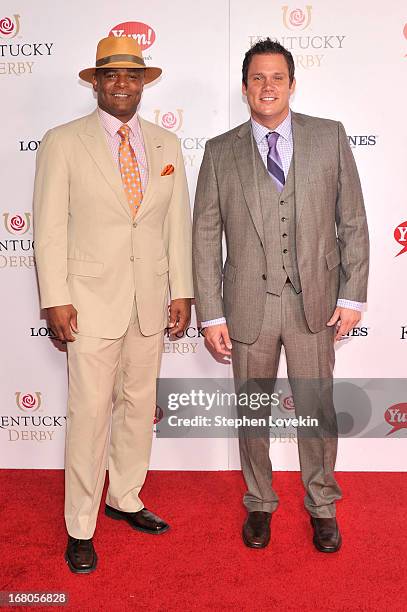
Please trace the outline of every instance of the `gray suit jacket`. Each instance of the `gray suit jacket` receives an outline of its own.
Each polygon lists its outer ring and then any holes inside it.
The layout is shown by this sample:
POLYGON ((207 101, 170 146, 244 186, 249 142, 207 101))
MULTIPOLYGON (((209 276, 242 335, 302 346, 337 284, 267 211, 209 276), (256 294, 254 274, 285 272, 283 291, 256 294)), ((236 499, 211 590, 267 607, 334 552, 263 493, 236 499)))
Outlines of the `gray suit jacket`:
MULTIPOLYGON (((259 154, 248 122, 207 142, 198 180, 194 211, 193 244, 193 264, 197 317, 203 321, 225 316, 231 338, 246 343, 253 343, 259 335, 263 319, 266 294, 265 287, 266 261, 264 247, 264 232, 259 195, 256 185, 255 156, 259 154), (227 257, 224 268, 222 264, 222 231, 226 237, 227 257)), ((338 298, 366 302, 367 290, 369 246, 367 224, 359 176, 344 128, 340 122, 292 113, 294 152, 296 215, 296 247, 306 320, 312 332, 322 331, 333 312, 338 298)))

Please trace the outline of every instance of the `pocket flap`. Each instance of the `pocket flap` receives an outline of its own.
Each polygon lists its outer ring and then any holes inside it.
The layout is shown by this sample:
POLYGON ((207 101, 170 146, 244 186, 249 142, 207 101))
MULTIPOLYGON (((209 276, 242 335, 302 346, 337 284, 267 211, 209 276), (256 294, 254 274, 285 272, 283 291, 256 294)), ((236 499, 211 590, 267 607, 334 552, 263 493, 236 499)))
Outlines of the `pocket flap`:
POLYGON ((339 249, 340 248, 336 247, 334 249, 327 254, 326 255, 326 260, 328 269, 331 270, 340 264, 340 254, 339 249))
POLYGON ((94 262, 81 260, 71 259, 67 259, 67 265, 68 273, 70 274, 84 276, 95 277, 99 277, 102 275, 104 266, 103 262, 94 262))

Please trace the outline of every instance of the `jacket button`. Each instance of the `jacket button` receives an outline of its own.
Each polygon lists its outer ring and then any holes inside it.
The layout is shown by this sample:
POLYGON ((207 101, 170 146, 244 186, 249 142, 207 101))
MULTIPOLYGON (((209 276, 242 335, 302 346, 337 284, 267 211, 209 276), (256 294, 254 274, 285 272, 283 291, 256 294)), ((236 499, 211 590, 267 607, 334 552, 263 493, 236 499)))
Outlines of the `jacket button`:
POLYGON ((282 217, 281 220, 283 222, 284 222, 288 219, 286 217, 282 217))
POLYGON ((263 274, 262 277, 263 280, 267 280, 267 275, 265 274, 263 274))
POLYGON ((134 256, 131 256, 130 258, 130 262, 131 260, 133 263, 134 259, 134 256))
POLYGON ((288 249, 283 249, 283 253, 285 254, 288 253, 288 249))
POLYGON ((137 226, 137 222, 134 222, 133 225, 134 228, 138 227, 137 226))
POLYGON ((280 200, 280 205, 284 205, 285 203, 285 202, 283 199, 281 202, 280 200))
POLYGON ((283 233, 282 236, 284 238, 288 237, 287 236, 287 233, 283 233))

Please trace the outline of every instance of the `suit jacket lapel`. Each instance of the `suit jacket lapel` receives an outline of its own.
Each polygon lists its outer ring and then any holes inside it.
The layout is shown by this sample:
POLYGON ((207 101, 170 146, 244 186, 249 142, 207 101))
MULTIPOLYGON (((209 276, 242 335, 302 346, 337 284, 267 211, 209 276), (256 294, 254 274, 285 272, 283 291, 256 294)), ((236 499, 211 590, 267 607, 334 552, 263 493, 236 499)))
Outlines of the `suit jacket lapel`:
POLYGON ((84 131, 78 135, 86 149, 100 170, 103 177, 115 194, 120 203, 130 217, 130 211, 127 199, 123 187, 120 171, 114 160, 110 150, 102 127, 98 118, 97 111, 94 111, 88 118, 84 131))
POLYGON ((148 181, 140 209, 137 214, 137 219, 140 219, 144 214, 153 199, 153 195, 158 186, 158 182, 163 168, 163 155, 164 145, 163 141, 160 137, 156 136, 154 128, 146 121, 139 117, 140 125, 142 133, 147 160, 148 168, 148 181))
POLYGON ((292 128, 293 132, 294 156, 295 186, 296 214, 296 222, 298 223, 306 199, 308 178, 312 144, 312 132, 303 117, 292 112, 292 128))
POLYGON ((264 231, 259 192, 257 171, 255 159, 255 150, 256 144, 253 139, 250 120, 242 125, 236 136, 233 146, 233 151, 246 203, 249 209, 252 219, 254 225, 262 243, 264 246, 264 231))

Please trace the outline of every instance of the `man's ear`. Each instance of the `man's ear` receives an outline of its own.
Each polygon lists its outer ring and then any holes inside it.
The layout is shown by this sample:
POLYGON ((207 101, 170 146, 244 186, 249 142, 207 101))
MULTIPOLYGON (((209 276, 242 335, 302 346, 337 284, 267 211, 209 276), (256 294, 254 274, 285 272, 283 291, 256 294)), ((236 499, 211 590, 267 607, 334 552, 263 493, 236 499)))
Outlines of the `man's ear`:
POLYGON ((247 94, 247 89, 245 84, 242 80, 242 93, 245 97, 247 94))
POLYGON ((94 91, 97 92, 98 87, 98 83, 97 79, 96 74, 92 77, 92 86, 94 91))

